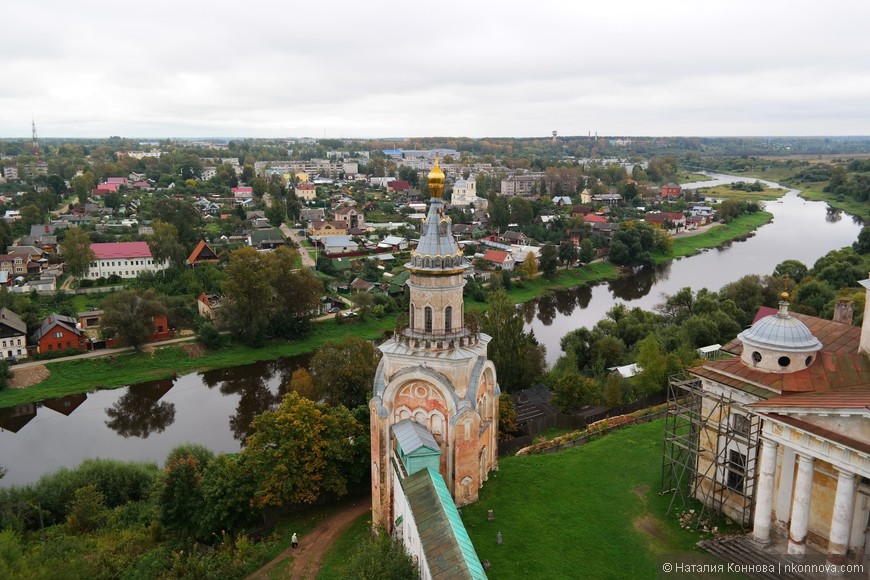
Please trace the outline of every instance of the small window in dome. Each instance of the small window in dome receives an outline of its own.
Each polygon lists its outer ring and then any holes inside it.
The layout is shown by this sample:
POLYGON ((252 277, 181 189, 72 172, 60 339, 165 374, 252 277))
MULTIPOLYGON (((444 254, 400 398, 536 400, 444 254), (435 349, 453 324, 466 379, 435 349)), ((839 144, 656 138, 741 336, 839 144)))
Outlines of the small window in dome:
POLYGON ((778 359, 778 364, 782 367, 787 367, 789 366, 791 362, 790 358, 786 356, 783 356, 778 359))
POLYGON ((813 362, 813 358, 812 356, 808 356, 805 360, 805 366, 809 367, 812 363, 813 362))
POLYGON ((756 351, 752 353, 752 358, 753 362, 757 364, 761 362, 762 358, 762 356, 760 352, 756 351))

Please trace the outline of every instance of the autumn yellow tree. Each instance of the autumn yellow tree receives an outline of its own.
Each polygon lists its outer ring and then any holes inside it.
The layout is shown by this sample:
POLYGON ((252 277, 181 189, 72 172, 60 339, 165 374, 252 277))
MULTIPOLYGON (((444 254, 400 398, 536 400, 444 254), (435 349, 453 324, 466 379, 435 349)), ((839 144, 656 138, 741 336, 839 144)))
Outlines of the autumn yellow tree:
POLYGON ((522 271, 528 279, 533 279, 537 275, 538 271, 538 265, 536 256, 533 252, 529 252, 526 257, 522 263, 521 268, 522 271))
POLYGON ((367 466, 369 450, 365 429, 344 406, 333 407, 311 401, 293 392, 286 394, 279 408, 259 414, 252 422, 253 434, 248 437, 242 453, 251 478, 258 483, 252 503, 259 508, 289 504, 314 503, 326 492, 340 496, 346 494, 348 483, 359 479, 365 471, 361 466, 367 466))

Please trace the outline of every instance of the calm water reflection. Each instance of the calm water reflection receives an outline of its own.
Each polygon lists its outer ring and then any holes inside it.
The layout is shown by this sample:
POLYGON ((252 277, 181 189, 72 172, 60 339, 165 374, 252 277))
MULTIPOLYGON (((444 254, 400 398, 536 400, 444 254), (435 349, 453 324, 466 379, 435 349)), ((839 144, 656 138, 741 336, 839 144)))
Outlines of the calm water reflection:
POLYGON ((8 485, 31 482, 43 474, 63 466, 74 467, 86 458, 97 457, 162 462, 173 446, 186 442, 200 443, 217 452, 239 451, 254 416, 277 404, 293 372, 300 367, 307 367, 310 357, 307 355, 187 375, 174 379, 154 381, 120 389, 66 397, 0 410, 0 463, 9 470, 0 484, 8 485))
MULTIPOLYGON (((548 363, 553 364, 561 353, 560 342, 562 336, 578 327, 593 327, 615 303, 648 309, 661 302, 663 294, 672 294, 684 287, 690 287, 697 291, 704 287, 715 290, 747 274, 770 274, 777 264, 787 259, 797 259, 809 266, 829 251, 849 245, 856 240, 862 224, 860 219, 845 219, 842 212, 829 210, 827 203, 802 200, 794 190, 790 190, 782 199, 765 203, 765 209, 774 215, 774 220, 740 242, 736 241, 698 255, 626 275, 614 281, 586 288, 561 291, 523 307, 528 329, 534 331, 539 341, 546 346, 548 363)), ((723 176, 715 181, 687 184, 688 187, 700 187, 740 180, 745 178, 723 176)), ((767 181, 770 186, 778 185, 767 181)))

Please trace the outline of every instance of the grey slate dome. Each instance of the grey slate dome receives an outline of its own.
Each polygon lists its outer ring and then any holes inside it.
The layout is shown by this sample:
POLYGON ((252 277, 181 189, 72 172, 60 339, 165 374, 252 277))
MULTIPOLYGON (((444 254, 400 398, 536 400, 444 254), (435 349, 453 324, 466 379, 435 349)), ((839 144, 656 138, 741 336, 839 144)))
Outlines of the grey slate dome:
POLYGON ((783 299, 780 303, 780 308, 777 313, 760 319, 748 329, 738 335, 743 344, 741 362, 748 367, 764 372, 773 373, 791 373, 809 368, 817 359, 816 355, 823 347, 822 343, 813 335, 804 323, 790 316, 788 310, 787 293, 783 293, 783 299))
POLYGON ((751 347, 784 352, 814 353, 822 349, 823 345, 810 331, 805 324, 789 315, 788 310, 788 302, 782 300, 778 314, 767 316, 757 321, 748 329, 740 333, 737 337, 744 343, 744 351, 751 347))

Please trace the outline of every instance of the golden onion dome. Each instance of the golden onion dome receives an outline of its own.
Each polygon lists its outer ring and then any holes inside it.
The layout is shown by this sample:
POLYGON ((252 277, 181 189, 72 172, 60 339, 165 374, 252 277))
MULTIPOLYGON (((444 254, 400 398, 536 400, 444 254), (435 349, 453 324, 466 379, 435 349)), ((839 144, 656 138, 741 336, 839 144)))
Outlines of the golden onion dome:
POLYGON ((445 175, 441 169, 438 161, 438 157, 436 155, 434 166, 428 175, 430 195, 433 198, 441 198, 443 191, 445 175))

